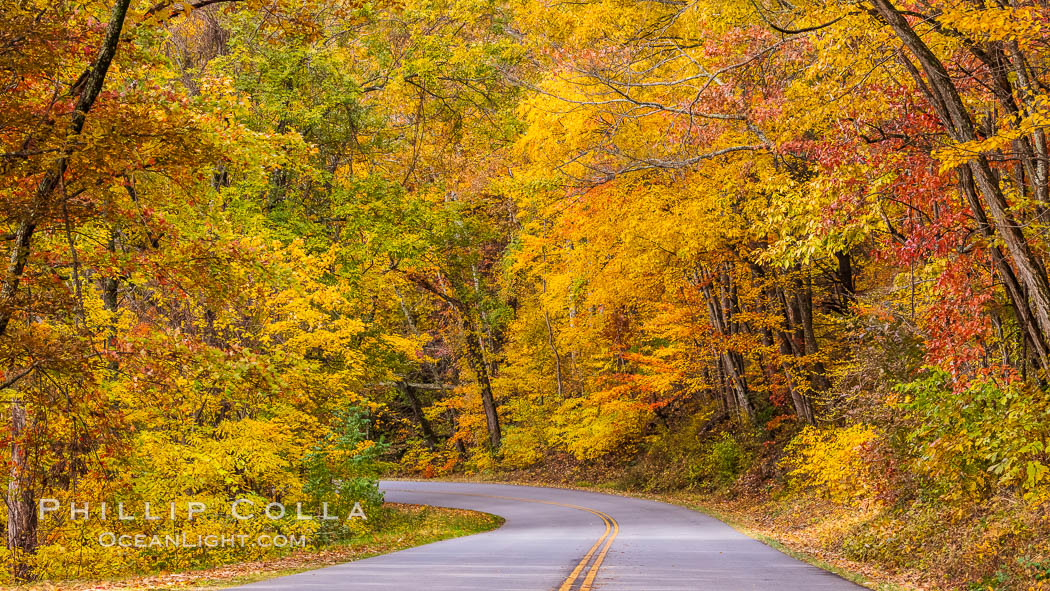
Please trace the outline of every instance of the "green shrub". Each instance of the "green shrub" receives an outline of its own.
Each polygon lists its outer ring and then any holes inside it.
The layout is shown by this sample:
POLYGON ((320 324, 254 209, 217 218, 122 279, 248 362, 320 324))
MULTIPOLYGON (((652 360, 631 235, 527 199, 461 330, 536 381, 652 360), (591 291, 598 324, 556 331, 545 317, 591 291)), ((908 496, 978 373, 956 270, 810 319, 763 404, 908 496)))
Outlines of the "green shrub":
POLYGON ((317 534, 318 542, 323 544, 343 540, 373 528, 382 520, 383 493, 378 489, 378 477, 390 466, 379 459, 389 446, 383 440, 375 441, 368 439, 366 435, 369 421, 363 410, 354 406, 349 406, 339 412, 335 425, 306 455, 304 463, 305 480, 304 491, 318 509, 327 503, 328 513, 341 519, 322 522, 321 529, 317 534), (356 503, 360 503, 368 520, 346 518, 352 514, 356 503))
POLYGON ((973 382, 961 389, 953 389, 949 375, 937 369, 930 369, 924 378, 895 387, 898 398, 891 403, 906 413, 903 426, 908 455, 913 459, 913 472, 922 476, 928 488, 937 496, 948 500, 988 498, 999 486, 1016 490, 1028 500, 1038 502, 1050 500, 1050 468, 1047 464, 1047 442, 1050 435, 1050 398, 1046 392, 1034 386, 1020 383, 1000 384, 991 378, 973 382))
POLYGON ((703 449, 697 462, 692 465, 689 471, 688 479, 693 486, 708 489, 726 487, 734 483, 739 475, 747 468, 750 459, 750 455, 738 436, 730 433, 723 433, 720 437, 707 444, 703 449))

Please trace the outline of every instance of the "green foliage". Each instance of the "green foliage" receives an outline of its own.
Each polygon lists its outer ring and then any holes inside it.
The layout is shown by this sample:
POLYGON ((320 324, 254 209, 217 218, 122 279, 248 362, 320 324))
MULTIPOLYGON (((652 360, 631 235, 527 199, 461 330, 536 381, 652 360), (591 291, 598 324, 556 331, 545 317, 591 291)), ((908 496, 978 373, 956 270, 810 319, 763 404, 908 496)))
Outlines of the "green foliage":
POLYGON ((347 406, 337 411, 331 430, 317 442, 303 458, 304 491, 315 507, 327 506, 329 514, 340 519, 322 522, 318 535, 324 543, 332 543, 371 529, 381 522, 382 493, 378 489, 378 477, 390 466, 380 459, 390 446, 381 439, 375 441, 367 438, 369 420, 364 410, 354 406, 347 406), (360 503, 368 520, 350 518, 356 503, 360 503))
POLYGON ((1012 488, 1031 501, 1043 501, 1050 497, 1050 468, 1047 463, 1046 443, 1050 434, 1050 397, 1045 390, 1019 382, 1002 384, 992 380, 977 380, 958 390, 952 388, 952 379, 945 372, 930 368, 923 378, 897 386, 895 406, 908 413, 904 425, 909 455, 914 458, 914 471, 928 479, 930 493, 948 499, 984 499, 999 487, 1012 488))
POLYGON ((704 446, 697 461, 689 466, 687 478, 692 485, 707 490, 724 488, 733 484, 741 473, 748 467, 751 456, 741 440, 741 436, 730 433, 723 432, 704 446))
POLYGON ((710 467, 709 473, 713 476, 714 480, 721 484, 728 484, 734 481, 747 465, 746 451, 736 438, 725 433, 721 439, 711 444, 706 459, 710 467))

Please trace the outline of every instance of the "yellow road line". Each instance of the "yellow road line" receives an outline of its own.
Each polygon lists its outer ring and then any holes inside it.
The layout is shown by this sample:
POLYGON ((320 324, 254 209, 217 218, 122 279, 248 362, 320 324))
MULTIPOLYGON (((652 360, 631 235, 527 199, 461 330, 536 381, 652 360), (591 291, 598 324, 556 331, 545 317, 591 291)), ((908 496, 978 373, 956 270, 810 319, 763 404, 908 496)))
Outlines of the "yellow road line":
POLYGON ((585 511, 598 516, 602 519, 605 526, 605 531, 576 566, 557 591, 571 591, 572 587, 598 548, 605 542, 604 546, 588 571, 578 591, 591 591, 599 569, 619 531, 619 525, 614 518, 603 512, 582 506, 542 500, 476 493, 471 493, 440 491, 425 491, 402 489, 384 489, 394 492, 423 493, 431 492, 441 494, 499 499, 553 505, 585 511))
POLYGON ((605 526, 605 531, 601 537, 597 540, 559 588, 559 591, 570 591, 572 586, 579 575, 589 562, 592 556, 609 534, 611 530, 611 525, 610 518, 607 519, 605 515, 599 512, 591 511, 601 517, 605 526))
POLYGON ((584 581, 580 588, 580 591, 591 591, 595 577, 607 554, 611 546, 619 531, 618 523, 610 517, 609 518, 612 522, 613 528, 613 532, 606 543, 604 547, 595 560, 584 581))

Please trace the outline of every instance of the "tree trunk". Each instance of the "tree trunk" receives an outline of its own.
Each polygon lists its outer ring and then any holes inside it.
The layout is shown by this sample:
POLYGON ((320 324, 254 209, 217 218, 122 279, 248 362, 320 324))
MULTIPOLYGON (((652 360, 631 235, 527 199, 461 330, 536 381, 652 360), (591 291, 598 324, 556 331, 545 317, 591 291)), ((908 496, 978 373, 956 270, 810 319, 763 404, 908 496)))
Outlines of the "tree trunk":
POLYGON ((397 381, 397 388, 408 403, 416 419, 420 426, 424 439, 427 444, 429 449, 433 450, 436 445, 436 438, 430 424, 425 415, 419 399, 408 384, 403 381, 397 381))
MULTIPOLYGON (((819 352, 819 348, 813 327, 812 308, 812 290, 810 280, 807 275, 806 281, 798 280, 797 285, 797 292, 795 296, 798 306, 799 316, 805 349, 806 356, 814 356, 819 352)), ((814 391, 826 391, 831 385, 826 376, 826 368, 821 361, 817 360, 812 363, 812 370, 810 374, 810 380, 814 391)))
MULTIPOLYGON (((8 261, 0 289, 0 336, 4 335, 15 309, 18 287, 29 257, 33 233, 50 207, 52 194, 63 181, 73 149, 71 144, 67 143, 58 159, 44 175, 36 190, 33 202, 19 223, 8 257, 8 261)), ((107 72, 117 49, 130 0, 118 0, 112 9, 103 44, 97 57, 89 70, 76 104, 67 131, 67 136, 78 136, 83 129, 87 114, 94 104, 103 86, 107 72)))
POLYGON ((555 363, 557 386, 557 390, 559 397, 563 398, 564 396, 562 371, 560 355, 555 342, 551 323, 548 311, 544 308, 544 314, 548 335, 548 342, 553 354, 555 363))
POLYGON ((482 400, 491 447, 495 451, 499 449, 501 444, 501 433, 498 416, 497 408, 492 391, 487 365, 482 353, 479 335, 472 325, 468 316, 462 309, 460 313, 462 327, 466 344, 467 361, 476 377, 482 400))
MULTIPOLYGON (((1050 369, 1050 354, 1043 334, 1032 318, 1031 312, 1021 287, 1011 267, 998 247, 993 246, 988 249, 997 273, 1002 280, 1009 302, 1015 313, 1022 335, 1024 343, 1032 344, 1031 350, 1037 364, 1041 369, 1046 370, 1050 369)), ((1026 362, 1028 351, 1026 350, 1022 357, 1022 363, 1026 362)))
POLYGON ((843 291, 842 298, 843 313, 848 312, 850 304, 856 300, 855 291, 855 285, 854 272, 852 264, 852 257, 848 251, 834 253, 838 264, 838 278, 843 291))
MULTIPOLYGON (((726 380, 734 395, 734 401, 739 411, 741 418, 746 421, 753 421, 755 417, 754 410, 749 397, 749 392, 745 376, 744 361, 740 354, 730 349, 723 342, 721 346, 722 350, 719 355, 726 380)), ((715 332, 723 336, 728 336, 727 322, 720 300, 712 291, 710 287, 704 285, 703 290, 707 301, 710 321, 715 332)))
POLYGON ((794 356, 789 342, 790 338, 784 331, 778 331, 779 350, 782 357, 781 365, 786 378, 789 391, 796 414, 799 420, 811 425, 815 425, 815 418, 809 398, 805 393, 801 391, 795 381, 790 368, 786 360, 794 356))
MULTIPOLYGON (((793 328, 792 315, 803 316, 800 311, 792 311, 788 306, 788 299, 781 288, 773 281, 767 281, 768 274, 764 268, 751 261, 750 266, 754 276, 765 283, 764 293, 766 297, 769 313, 781 317, 784 327, 775 331, 780 357, 780 365, 785 377, 790 396, 798 419, 807 424, 815 424, 815 417, 809 397, 796 381, 789 359, 803 356, 804 352, 799 350, 792 337, 793 328)), ((852 291, 852 270, 848 273, 850 293, 852 291)), ((766 338, 768 346, 772 346, 773 334, 766 338)), ((847 267, 849 260, 846 254, 847 267)), ((768 329, 769 334, 774 332, 768 329)))
POLYGON ((23 441, 28 425, 28 417, 18 398, 14 397, 10 403, 11 441, 10 479, 5 500, 8 514, 7 533, 7 548, 12 552, 11 573, 15 582, 31 581, 34 577, 28 556, 35 554, 38 545, 37 530, 37 518, 31 472, 28 464, 27 451, 23 441))
POLYGON ((457 437, 455 437, 458 426, 457 416, 449 407, 446 411, 446 416, 449 421, 451 428, 451 432, 450 437, 454 438, 454 444, 457 452, 461 458, 466 457, 467 452, 462 440, 457 437))
MULTIPOLYGON (((980 154, 957 171, 964 194, 980 225, 985 212, 979 197, 983 196, 991 215, 990 224, 985 220, 988 235, 994 232, 1006 247, 1006 251, 1021 289, 1015 308, 1027 307, 1033 326, 1027 327, 1026 332, 1037 330, 1039 334, 1032 340, 1034 344, 1047 342, 1046 336, 1050 334, 1050 286, 1045 269, 1032 250, 1024 234, 1023 227, 1014 217, 997 178, 984 154, 980 154)), ((917 83, 926 93, 951 138, 960 143, 978 140, 974 123, 947 70, 906 19, 889 0, 873 0, 874 10, 893 31, 919 63, 924 73, 925 81, 907 58, 905 61, 917 83)), ((991 67, 996 95, 1008 112, 1016 112, 1017 108, 1007 79, 1002 76, 1003 72, 991 67)), ((972 44, 968 47, 978 58, 988 61, 1000 61, 1001 47, 987 54, 972 44)), ((1036 194, 1044 192, 1041 187, 1036 187, 1036 194)))

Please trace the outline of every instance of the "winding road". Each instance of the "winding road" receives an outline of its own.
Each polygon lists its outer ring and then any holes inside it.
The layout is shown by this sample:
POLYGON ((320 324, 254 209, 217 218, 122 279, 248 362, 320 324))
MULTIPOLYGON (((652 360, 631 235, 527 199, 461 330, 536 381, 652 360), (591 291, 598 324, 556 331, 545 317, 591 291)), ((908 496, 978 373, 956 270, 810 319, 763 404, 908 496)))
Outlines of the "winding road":
POLYGON ((237 589, 249 590, 474 591, 852 591, 865 589, 838 576, 795 559, 738 532, 718 520, 692 510, 663 503, 599 493, 561 489, 496 484, 399 481, 381 482, 387 501, 477 510, 505 517, 504 526, 485 533, 438 542, 372 558, 250 584, 237 589))

